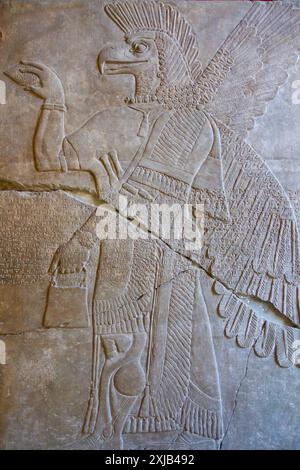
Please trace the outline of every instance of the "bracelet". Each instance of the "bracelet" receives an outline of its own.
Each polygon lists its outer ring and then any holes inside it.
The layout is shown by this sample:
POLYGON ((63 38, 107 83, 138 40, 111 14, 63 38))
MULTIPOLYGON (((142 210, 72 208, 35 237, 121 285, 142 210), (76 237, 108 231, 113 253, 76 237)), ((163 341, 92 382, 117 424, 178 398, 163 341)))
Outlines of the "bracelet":
POLYGON ((47 102, 43 104, 42 107, 43 110, 56 110, 64 112, 68 111, 67 110, 66 106, 63 104, 57 104, 47 103, 47 102))

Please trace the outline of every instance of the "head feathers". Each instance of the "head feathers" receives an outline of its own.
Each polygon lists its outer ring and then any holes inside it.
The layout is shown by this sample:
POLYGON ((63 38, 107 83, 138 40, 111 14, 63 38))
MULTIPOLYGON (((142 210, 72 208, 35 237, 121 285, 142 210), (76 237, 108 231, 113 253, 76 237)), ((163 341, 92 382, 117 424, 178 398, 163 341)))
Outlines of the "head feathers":
POLYGON ((105 6, 105 10, 107 14, 125 34, 129 34, 145 31, 152 31, 166 34, 170 38, 185 60, 191 79, 195 81, 202 71, 196 39, 191 27, 178 11, 171 6, 160 2, 150 0, 148 1, 129 1, 112 3, 105 6))

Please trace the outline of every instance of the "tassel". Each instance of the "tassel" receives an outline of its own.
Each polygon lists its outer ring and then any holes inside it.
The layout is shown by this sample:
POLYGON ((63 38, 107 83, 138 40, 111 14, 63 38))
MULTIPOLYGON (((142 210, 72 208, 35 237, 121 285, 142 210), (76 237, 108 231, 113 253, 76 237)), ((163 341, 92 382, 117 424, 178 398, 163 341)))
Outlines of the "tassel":
POLYGON ((150 394, 149 385, 146 385, 140 408, 139 415, 141 417, 149 417, 150 413, 150 394))
POLYGON ((142 137, 146 137, 148 135, 149 129, 149 112, 145 113, 143 113, 143 119, 139 129, 138 136, 142 137))

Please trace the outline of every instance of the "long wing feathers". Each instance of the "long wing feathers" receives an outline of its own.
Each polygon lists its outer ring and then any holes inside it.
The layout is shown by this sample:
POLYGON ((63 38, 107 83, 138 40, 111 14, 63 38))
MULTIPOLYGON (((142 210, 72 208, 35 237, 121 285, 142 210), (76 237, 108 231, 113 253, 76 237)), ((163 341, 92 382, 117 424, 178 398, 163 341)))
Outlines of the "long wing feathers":
POLYGON ((235 338, 238 345, 243 348, 253 348, 257 356, 266 358, 273 354, 281 367, 289 367, 294 363, 293 358, 294 351, 293 346, 295 340, 300 337, 299 330, 288 326, 284 327, 259 317, 250 306, 232 293, 223 291, 221 299, 218 308, 219 315, 225 320, 224 331, 227 338, 235 338))
POLYGON ((257 3, 253 6, 224 43, 198 80, 201 91, 201 101, 214 116, 244 137, 254 126, 256 118, 263 115, 269 102, 273 100, 281 86, 285 83, 288 77, 288 70, 297 63, 300 50, 300 8, 296 8, 292 5, 280 2, 271 3, 257 3))
POLYGON ((290 319, 293 324, 300 325, 300 275, 299 237, 296 218, 290 202, 280 184, 264 162, 246 142, 228 127, 218 123, 221 135, 224 182, 231 218, 228 223, 209 216, 209 209, 206 216, 206 229, 200 263, 214 278, 219 280, 231 290, 237 294, 252 296, 270 303, 283 315, 290 319))

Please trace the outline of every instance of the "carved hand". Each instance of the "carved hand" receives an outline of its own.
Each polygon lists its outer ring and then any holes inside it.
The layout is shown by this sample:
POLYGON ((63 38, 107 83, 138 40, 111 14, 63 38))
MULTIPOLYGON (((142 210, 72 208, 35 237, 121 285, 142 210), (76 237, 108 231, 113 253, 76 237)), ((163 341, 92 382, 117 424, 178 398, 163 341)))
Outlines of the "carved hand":
POLYGON ((151 195, 145 190, 136 187, 134 183, 129 180, 123 179, 125 173, 123 169, 119 160, 118 153, 114 150, 100 157, 99 160, 103 167, 108 178, 108 183, 110 191, 120 191, 120 193, 126 196, 139 196, 147 200, 152 200, 151 195))
POLYGON ((117 189, 118 190, 120 186, 120 180, 123 176, 124 172, 120 163, 117 152, 113 149, 112 151, 99 157, 99 160, 102 165, 104 169, 104 174, 106 174, 108 180, 108 184, 111 190, 117 189))
POLYGON ((19 70, 22 73, 27 73, 32 74, 38 77, 40 84, 38 85, 27 85, 25 89, 26 91, 30 91, 39 97, 45 100, 50 103, 64 104, 65 100, 64 96, 64 92, 62 84, 57 74, 46 65, 34 62, 21 61, 21 66, 19 70))
POLYGON ((53 274, 57 273, 62 274, 66 274, 80 272, 84 268, 85 268, 90 256, 90 250, 82 245, 76 237, 72 239, 59 247, 54 255, 52 262, 49 269, 49 273, 53 274))

